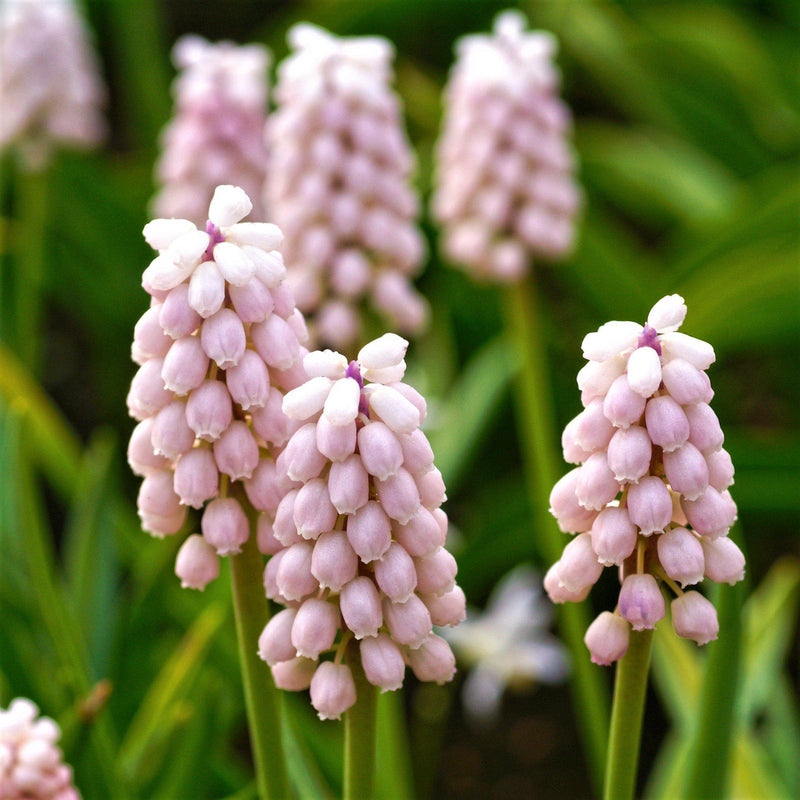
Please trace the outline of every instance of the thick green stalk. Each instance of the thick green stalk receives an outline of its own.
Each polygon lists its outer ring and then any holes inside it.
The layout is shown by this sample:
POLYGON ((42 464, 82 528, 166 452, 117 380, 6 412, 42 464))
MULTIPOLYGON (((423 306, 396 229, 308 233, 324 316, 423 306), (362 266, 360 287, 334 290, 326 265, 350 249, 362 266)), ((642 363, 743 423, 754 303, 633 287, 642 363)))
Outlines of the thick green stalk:
POLYGON ((370 800, 374 794, 375 753, 376 747, 377 689, 367 681, 359 658, 352 658, 349 663, 356 686, 357 702, 345 714, 344 771, 344 781, 343 800, 370 800))
MULTIPOLYGON (((526 466, 526 478, 536 526, 536 534, 550 563, 560 559, 566 539, 548 511, 550 490, 561 475, 555 450, 558 441, 546 353, 546 339, 532 268, 529 278, 507 289, 504 302, 510 345, 518 360, 518 415, 526 466)), ((559 630, 573 657, 572 696, 577 718, 592 779, 598 794, 601 786, 606 753, 606 736, 609 712, 608 695, 601 670, 591 665, 582 639, 589 622, 585 607, 578 604, 566 603, 558 609, 559 630)))
POLYGON ((256 781, 260 800, 282 800, 290 796, 284 758, 278 693, 266 664, 258 658, 257 647, 258 639, 269 617, 263 586, 264 560, 258 549, 254 530, 239 554, 230 557, 234 606, 239 652, 252 753, 256 774, 256 781))
POLYGON ((47 171, 20 170, 16 174, 15 187, 14 270, 13 293, 13 341, 22 361, 34 372, 38 371, 41 311, 41 294, 45 271, 47 206, 47 171))
POLYGON ((631 631, 628 650, 617 666, 613 703, 604 794, 604 800, 633 800, 636 781, 643 716, 647 685, 653 630, 631 631))

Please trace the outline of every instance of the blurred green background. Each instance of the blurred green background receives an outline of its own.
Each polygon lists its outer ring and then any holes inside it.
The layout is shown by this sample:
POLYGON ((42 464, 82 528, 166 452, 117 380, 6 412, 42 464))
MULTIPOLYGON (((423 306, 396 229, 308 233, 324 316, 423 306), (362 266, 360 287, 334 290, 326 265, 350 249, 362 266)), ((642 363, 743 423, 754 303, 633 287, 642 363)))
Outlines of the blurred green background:
MULTIPOLYGON (((506 3, 449 1, 178 2, 97 0, 86 5, 109 88, 110 139, 105 149, 91 154, 60 153, 43 180, 21 174, 10 153, 2 161, 0 348, 1 435, 0 542, 0 706, 18 694, 33 698, 65 727, 65 746, 85 798, 252 798, 228 585, 222 578, 202 595, 181 590, 171 571, 177 540, 154 541, 139 530, 134 505, 137 483, 124 461, 131 423, 124 400, 134 369, 129 357, 133 326, 148 304, 139 279, 151 256, 142 238, 160 130, 170 115, 171 45, 183 33, 267 43, 277 63, 286 53, 287 27, 305 19, 344 35, 381 34, 396 44, 397 87, 405 105, 409 135, 419 155, 418 186, 427 197, 443 87, 458 36, 487 29, 506 3), (13 299, 26 280, 21 253, 40 246, 45 254, 39 330, 21 340, 13 299), (25 226, 25 209, 38 179, 47 181, 43 238, 25 226)), ((737 473, 733 494, 741 510, 738 540, 748 554, 748 593, 762 587, 748 607, 743 678, 737 698, 737 797, 800 797, 797 642, 800 470, 797 351, 800 314, 800 5, 790 0, 751 2, 574 2, 519 3, 532 24, 558 35, 564 96, 575 114, 575 141, 586 202, 578 249, 568 262, 538 269, 558 424, 563 425, 581 409, 575 381, 583 335, 610 318, 642 320, 660 296, 678 291, 689 305, 684 331, 712 342, 718 355, 710 373, 719 417, 737 473)), ((433 306, 433 330, 409 350, 409 379, 431 398, 431 439, 448 487, 448 513, 459 534, 459 579, 472 605, 481 605, 498 578, 522 560, 545 569, 524 488, 510 386, 515 361, 502 336, 501 295, 443 264, 436 256, 436 231, 425 221, 432 254, 419 284, 433 306)), ((399 720, 407 721, 412 737, 431 736, 429 749, 411 741, 421 797, 426 786, 440 797, 589 796, 588 776, 576 757, 578 740, 566 690, 548 688, 507 704, 496 732, 466 726, 453 690, 423 694, 413 688, 384 707, 381 797, 414 797, 399 720)), ((653 797, 668 797, 674 772, 676 735, 691 726, 691 684, 697 648, 671 653, 682 660, 678 678, 659 668, 645 723, 642 789, 653 797)), ((292 696, 294 772, 310 798, 339 782, 336 725, 318 726, 302 696, 292 696)), ((590 600, 597 611, 613 605, 614 581, 603 581, 590 600)))

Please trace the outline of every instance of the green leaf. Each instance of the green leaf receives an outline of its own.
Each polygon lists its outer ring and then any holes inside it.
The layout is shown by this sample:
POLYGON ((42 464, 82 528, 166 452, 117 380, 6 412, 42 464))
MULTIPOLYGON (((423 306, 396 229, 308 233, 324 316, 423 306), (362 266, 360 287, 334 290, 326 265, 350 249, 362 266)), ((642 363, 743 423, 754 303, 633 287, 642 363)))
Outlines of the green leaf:
POLYGON ((794 797, 800 796, 800 760, 797 756, 800 751, 800 718, 794 689, 787 675, 781 675, 768 701, 769 713, 765 718, 761 731, 761 739, 776 769, 794 797))
POLYGON ((175 723, 174 711, 179 703, 187 701, 215 633, 219 630, 227 615, 226 609, 217 603, 206 607, 196 620, 172 655, 164 665, 152 683, 129 727, 119 749, 118 768, 125 780, 140 786, 154 774, 168 754, 168 749, 164 745, 169 726, 165 724, 168 711, 172 716, 175 723))
POLYGON ((442 404, 442 412, 437 427, 428 432, 437 464, 450 491, 454 492, 477 449, 478 443, 487 430, 500 401, 506 390, 515 366, 513 357, 509 353, 505 337, 497 337, 482 347, 472 358, 442 404))

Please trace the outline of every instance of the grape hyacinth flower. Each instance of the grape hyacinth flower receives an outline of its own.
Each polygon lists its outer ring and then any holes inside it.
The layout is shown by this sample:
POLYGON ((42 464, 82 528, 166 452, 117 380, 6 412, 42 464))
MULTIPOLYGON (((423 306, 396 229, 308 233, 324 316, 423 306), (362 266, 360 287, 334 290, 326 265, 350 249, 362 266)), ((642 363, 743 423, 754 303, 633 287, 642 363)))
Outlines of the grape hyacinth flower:
POLYGON ((72 0, 6 0, 0 6, 0 151, 13 143, 19 145, 26 164, 30 169, 39 169, 46 164, 50 151, 57 144, 88 147, 98 144, 105 134, 105 124, 100 112, 106 93, 95 56, 90 46, 89 33, 72 0))
POLYGON ((276 89, 277 108, 268 123, 269 166, 265 190, 266 208, 285 233, 284 254, 290 267, 289 276, 299 307, 307 315, 315 342, 340 347, 351 346, 359 337, 363 301, 369 297, 372 308, 404 334, 419 334, 427 323, 428 306, 409 281, 421 268, 427 247, 416 224, 420 203, 410 183, 414 160, 403 126, 400 101, 391 88, 393 47, 389 41, 378 37, 340 38, 305 22, 290 29, 289 40, 294 52, 279 65, 276 89))
POLYGON ((589 627, 585 639, 594 663, 609 664, 621 658, 627 649, 630 630, 652 629, 666 613, 661 584, 666 583, 677 596, 671 603, 673 627, 678 635, 704 644, 718 637, 716 609, 697 590, 683 591, 704 579, 733 584, 744 577, 744 556, 727 535, 738 513, 729 491, 734 473, 717 417, 709 405, 713 394, 706 371, 716 358, 712 345, 678 331, 687 313, 683 298, 672 294, 655 303, 644 326, 631 322, 612 321, 586 336, 581 347, 588 362, 577 376, 584 410, 566 426, 562 439, 564 459, 578 466, 557 482, 550 497, 551 509, 563 532, 577 534, 545 577, 545 588, 555 603, 584 600, 606 565, 619 567, 621 584, 618 606, 614 612, 604 611, 589 627))
POLYGON ((532 258, 551 260, 566 256, 573 246, 576 213, 580 204, 580 193, 573 176, 575 159, 570 145, 571 113, 558 96, 559 74, 552 61, 558 44, 551 33, 526 30, 527 21, 520 12, 506 11, 497 17, 492 34, 463 37, 456 46, 457 57, 445 93, 445 113, 438 147, 432 213, 443 228, 443 250, 450 259, 478 278, 511 283, 525 276, 532 258))
POLYGON ((24 698, 17 698, 11 702, 7 710, 0 709, 0 800, 80 800, 80 795, 73 784, 72 768, 63 762, 63 754, 56 744, 61 735, 59 727, 52 719, 38 716, 40 711, 33 702, 24 698))
POLYGON ((156 165, 156 175, 161 187, 153 202, 153 210, 157 216, 189 219, 199 225, 204 222, 206 210, 217 185, 231 183, 242 187, 254 203, 253 218, 264 219, 260 196, 266 172, 267 152, 263 134, 267 111, 269 53, 263 46, 254 44, 241 46, 225 41, 213 44, 198 36, 190 35, 177 40, 171 57, 180 72, 174 82, 175 115, 162 132, 162 153, 156 165))
MULTIPOLYGON (((158 537, 175 534, 184 526, 188 507, 202 510, 201 534, 190 535, 176 557, 176 571, 184 587, 201 589, 219 573, 218 557, 238 552, 250 536, 244 500, 263 516, 276 510, 287 487, 277 474, 273 457, 297 427, 281 413, 282 394, 306 379, 299 368, 306 334, 302 315, 295 309, 291 292, 283 282, 286 270, 278 250, 282 236, 275 224, 239 222, 251 211, 251 202, 242 188, 225 185, 214 191, 204 232, 185 219, 157 219, 144 226, 144 238, 159 253, 143 273, 143 287, 151 296, 151 305, 135 326, 132 357, 140 365, 127 398, 129 412, 138 422, 129 442, 128 459, 133 471, 144 478, 137 500, 143 528, 158 537)), ((270 552, 270 540, 259 536, 259 550, 270 552)))
POLYGON ((301 424, 277 460, 278 469, 294 486, 277 508, 272 534, 283 547, 269 562, 265 574, 266 595, 286 606, 265 627, 259 643, 261 657, 270 664, 277 686, 291 690, 310 688, 312 703, 322 719, 337 719, 357 700, 351 665, 358 660, 368 682, 384 691, 401 688, 407 664, 420 680, 443 683, 453 678, 456 662, 447 642, 432 631, 434 626, 457 625, 465 616, 465 597, 455 582, 457 563, 444 547, 449 520, 440 506, 446 498, 441 473, 434 466, 430 444, 419 427, 426 415, 426 400, 403 381, 407 341, 394 334, 387 334, 361 348, 356 362, 330 350, 310 352, 303 361, 309 380, 284 396, 283 412, 301 424))
POLYGON ((445 630, 442 635, 451 645, 460 661, 472 668, 463 685, 462 696, 465 709, 472 718, 482 722, 498 720, 503 692, 507 686, 513 688, 538 682, 556 684, 565 678, 569 670, 568 656, 563 646, 548 630, 552 617, 552 606, 542 593, 540 577, 530 567, 523 565, 514 569, 501 579, 491 593, 484 612, 470 609, 468 619, 457 627, 445 630))

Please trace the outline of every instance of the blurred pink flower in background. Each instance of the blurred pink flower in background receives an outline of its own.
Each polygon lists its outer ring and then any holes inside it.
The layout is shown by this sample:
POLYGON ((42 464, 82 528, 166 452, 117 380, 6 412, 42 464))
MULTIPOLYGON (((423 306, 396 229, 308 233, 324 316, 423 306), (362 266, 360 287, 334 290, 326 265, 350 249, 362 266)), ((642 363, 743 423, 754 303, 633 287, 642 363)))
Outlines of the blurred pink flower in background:
POLYGON ((264 219, 261 203, 261 188, 265 178, 267 159, 264 131, 267 109, 269 54, 265 47, 255 44, 241 46, 225 41, 213 44, 198 36, 190 35, 180 39, 173 48, 173 61, 180 72, 174 81, 175 115, 162 132, 162 153, 156 165, 156 178, 161 187, 152 202, 154 216, 189 219, 199 225, 204 223, 206 210, 217 186, 224 183, 242 187, 253 203, 252 218, 264 219))
POLYGON ((365 301, 394 328, 406 334, 419 334, 428 321, 428 305, 409 282, 421 269, 427 248, 416 222, 420 204, 410 182, 414 159, 404 128, 400 100, 391 87, 393 45, 380 37, 340 38, 305 22, 289 30, 289 41, 294 51, 279 65, 275 92, 277 107, 268 124, 269 166, 264 198, 270 214, 285 233, 284 255, 290 267, 289 278, 300 308, 308 316, 314 342, 340 347, 349 346, 359 340, 365 301))

